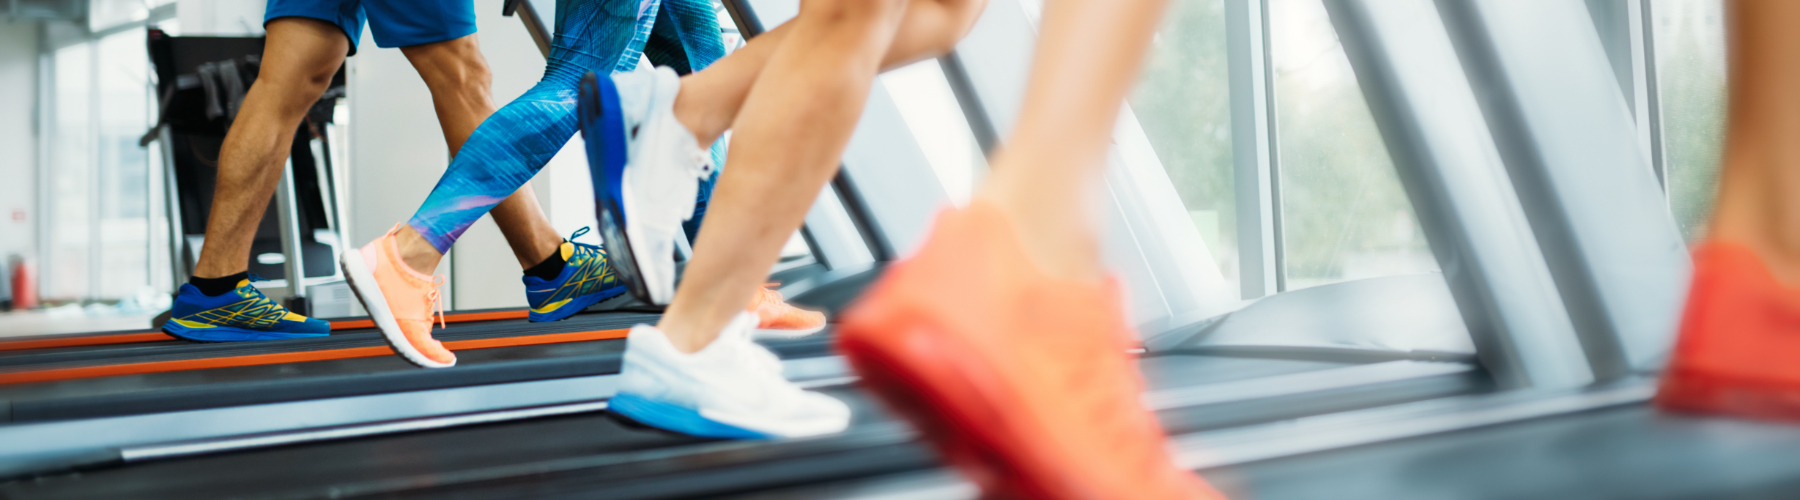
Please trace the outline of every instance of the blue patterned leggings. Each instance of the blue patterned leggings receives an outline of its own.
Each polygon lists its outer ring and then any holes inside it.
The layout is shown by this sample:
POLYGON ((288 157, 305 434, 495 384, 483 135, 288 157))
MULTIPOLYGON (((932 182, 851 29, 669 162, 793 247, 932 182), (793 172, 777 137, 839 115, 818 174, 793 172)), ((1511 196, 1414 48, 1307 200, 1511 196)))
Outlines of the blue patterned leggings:
MULTIPOLYGON (((629 71, 638 65, 641 54, 667 60, 654 62, 696 72, 724 55, 724 46, 710 0, 558 0, 556 7, 555 36, 543 78, 532 88, 494 113, 473 132, 409 224, 442 252, 446 252, 469 226, 529 180, 571 139, 578 129, 576 112, 577 84, 587 71, 629 71)), ((702 185, 694 221, 696 225, 711 190, 711 181, 702 185)), ((715 160, 721 160, 722 150, 714 145, 715 160)))

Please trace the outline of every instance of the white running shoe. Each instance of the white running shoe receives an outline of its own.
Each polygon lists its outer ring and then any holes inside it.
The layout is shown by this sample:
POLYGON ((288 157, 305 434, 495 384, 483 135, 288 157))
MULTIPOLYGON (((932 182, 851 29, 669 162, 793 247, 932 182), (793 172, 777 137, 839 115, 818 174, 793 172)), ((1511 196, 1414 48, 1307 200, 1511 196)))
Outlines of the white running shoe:
POLYGON ((612 256, 616 272, 637 298, 656 305, 667 305, 675 293, 675 242, 682 234, 682 223, 692 217, 699 183, 713 173, 710 153, 673 114, 673 106, 680 89, 680 78, 667 67, 585 79, 580 90, 580 120, 587 145, 602 239, 612 256))
POLYGON ((782 377, 782 363, 772 352, 750 340, 749 333, 757 321, 754 315, 742 313, 729 324, 714 342, 695 353, 682 353, 673 346, 663 332, 649 325, 638 325, 630 331, 619 378, 619 389, 608 405, 612 411, 653 427, 697 436, 733 439, 751 439, 814 436, 844 431, 852 413, 844 403, 824 394, 804 390, 782 377))

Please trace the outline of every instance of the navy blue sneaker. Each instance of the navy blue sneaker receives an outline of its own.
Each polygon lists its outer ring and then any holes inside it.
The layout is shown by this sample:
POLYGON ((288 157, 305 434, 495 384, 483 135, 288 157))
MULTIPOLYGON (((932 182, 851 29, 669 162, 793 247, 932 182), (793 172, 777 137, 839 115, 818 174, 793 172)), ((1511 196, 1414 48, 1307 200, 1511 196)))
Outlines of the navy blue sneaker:
POLYGON ((289 311, 260 292, 251 282, 259 280, 254 274, 247 279, 240 281, 235 290, 218 296, 207 296, 191 284, 183 284, 172 306, 171 319, 163 325, 162 331, 174 337, 201 342, 229 342, 319 337, 329 335, 331 328, 329 322, 309 318, 289 311))
POLYGON ((574 233, 562 243, 559 250, 566 264, 557 279, 549 280, 527 275, 523 277, 530 309, 528 315, 530 322, 544 322, 561 320, 599 302, 622 294, 625 290, 624 284, 613 271, 605 252, 601 247, 571 241, 590 230, 585 227, 574 233))

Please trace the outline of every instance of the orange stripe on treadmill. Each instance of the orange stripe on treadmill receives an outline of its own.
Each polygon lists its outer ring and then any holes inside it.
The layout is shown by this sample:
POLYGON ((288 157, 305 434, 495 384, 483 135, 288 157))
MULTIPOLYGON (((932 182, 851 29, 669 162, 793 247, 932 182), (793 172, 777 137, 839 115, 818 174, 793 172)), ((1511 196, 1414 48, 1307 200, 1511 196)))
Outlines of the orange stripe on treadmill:
POLYGON ((6 351, 51 348, 145 342, 168 341, 175 339, 158 331, 150 332, 81 337, 31 340, 24 340, 0 342, 0 351, 6 351))
MULTIPOLYGON (((234 367, 347 359, 395 355, 390 347, 380 346, 287 353, 264 354, 240 356, 55 369, 0 374, 0 384, 34 383, 87 378, 234 367)), ((452 350, 468 350, 615 339, 627 337, 628 329, 607 330, 443 342, 444 346, 452 350)))
MULTIPOLYGON (((444 319, 446 323, 451 323, 526 318, 529 312, 523 308, 518 310, 490 311, 445 314, 444 319)), ((376 324, 370 319, 331 321, 333 330, 348 329, 374 328, 376 324)))
MULTIPOLYGON (((121 344, 147 342, 170 341, 175 339, 157 330, 138 333, 87 336, 52 339, 6 341, 0 343, 0 351, 22 350, 67 347, 121 344)), ((528 310, 491 311, 445 314, 445 322, 450 323, 527 318, 528 310)), ((332 329, 339 330, 374 328, 374 322, 369 319, 343 320, 331 321, 332 329)))

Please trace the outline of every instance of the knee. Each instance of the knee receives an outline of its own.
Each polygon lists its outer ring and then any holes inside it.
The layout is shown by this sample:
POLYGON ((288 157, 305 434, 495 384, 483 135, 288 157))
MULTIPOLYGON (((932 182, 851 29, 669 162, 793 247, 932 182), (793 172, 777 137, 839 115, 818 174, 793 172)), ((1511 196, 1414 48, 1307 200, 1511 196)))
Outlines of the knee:
POLYGON ((907 0, 806 0, 801 2, 801 7, 797 19, 806 21, 831 32, 861 34, 873 32, 896 25, 905 12, 907 0))
POLYGON ((950 52, 970 31, 985 9, 988 0, 915 0, 912 9, 930 8, 934 14, 926 35, 927 48, 935 55, 941 55, 950 52))

